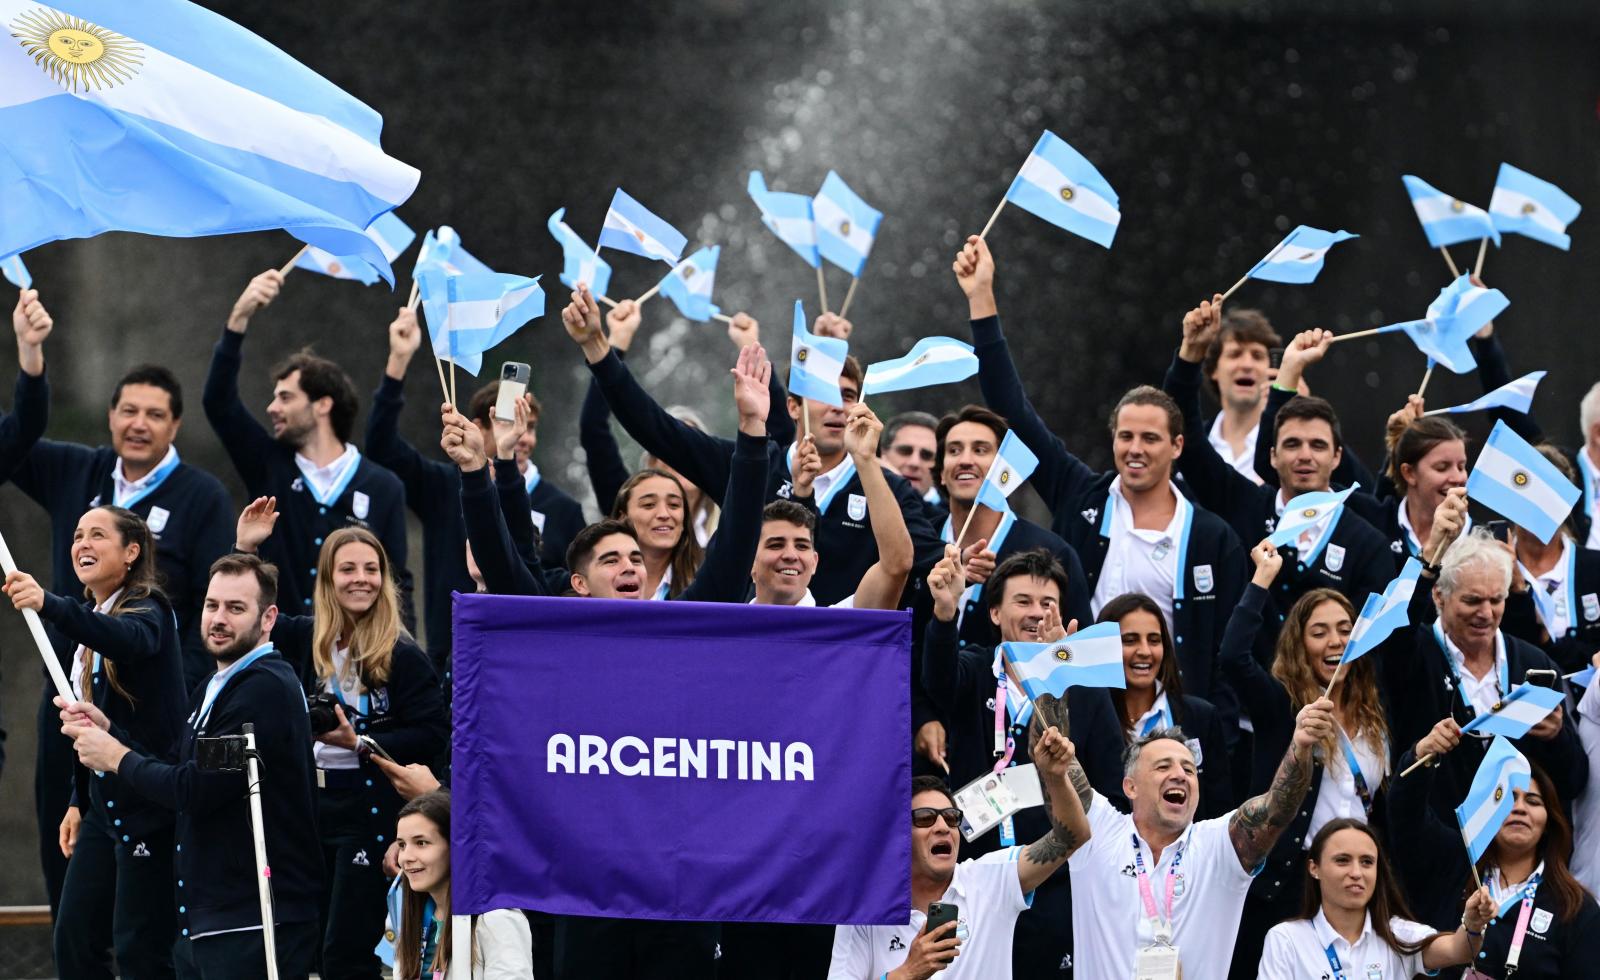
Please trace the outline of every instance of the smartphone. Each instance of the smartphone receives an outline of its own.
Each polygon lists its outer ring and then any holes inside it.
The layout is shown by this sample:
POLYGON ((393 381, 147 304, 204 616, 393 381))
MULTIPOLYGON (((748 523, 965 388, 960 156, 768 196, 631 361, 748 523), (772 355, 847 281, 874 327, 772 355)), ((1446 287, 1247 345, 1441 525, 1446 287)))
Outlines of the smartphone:
POLYGON ((1559 676, 1557 671, 1546 669, 1530 669, 1525 672, 1524 682, 1552 689, 1556 689, 1559 676))
POLYGON ((1284 347, 1273 347, 1269 349, 1269 367, 1275 370, 1280 369, 1284 352, 1284 347))
POLYGON ((950 903, 930 902, 927 920, 925 927, 925 933, 930 933, 947 923, 957 921, 959 912, 957 905, 950 903))
POLYGON ((390 762, 395 762, 391 755, 384 750, 372 737, 366 735, 362 735, 357 737, 360 744, 367 748, 372 754, 377 755, 390 762))
POLYGON ((508 361, 502 364, 498 391, 495 408, 495 417, 501 421, 515 422, 515 403, 522 399, 527 389, 531 374, 530 366, 525 363, 508 361))
POLYGON ((1486 529, 1491 533, 1496 540, 1506 542, 1510 539, 1511 524, 1508 520, 1500 519, 1485 522, 1486 529))

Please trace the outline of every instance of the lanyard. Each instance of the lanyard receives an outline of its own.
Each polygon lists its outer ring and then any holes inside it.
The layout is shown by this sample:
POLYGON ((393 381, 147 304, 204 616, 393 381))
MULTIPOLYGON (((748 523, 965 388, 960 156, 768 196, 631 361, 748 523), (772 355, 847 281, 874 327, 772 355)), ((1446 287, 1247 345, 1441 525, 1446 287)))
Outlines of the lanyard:
POLYGON ((178 466, 180 462, 175 447, 169 447, 169 455, 165 461, 144 478, 144 486, 123 497, 117 495, 116 482, 113 478, 113 503, 117 506, 131 509, 134 505, 159 488, 178 466))
POLYGON ((1354 787, 1366 814, 1370 816, 1373 804, 1370 790, 1352 742, 1340 725, 1338 729, 1339 742, 1354 783, 1354 787))
POLYGON ((1160 914, 1142 855, 1137 834, 1130 834, 1135 855, 1136 877, 1145 914, 1150 921, 1157 940, 1163 943, 1169 943, 1172 937, 1173 903, 1175 894, 1182 894, 1176 888, 1177 873, 1184 853, 1182 841, 1172 845, 1177 848, 1167 872, 1165 882, 1165 896, 1166 914, 1164 919, 1160 914))
MULTIPOLYGON (((362 684, 362 694, 359 695, 355 712, 360 718, 369 716, 370 694, 362 684)), ((350 705, 344 698, 336 678, 330 681, 330 692, 339 703, 345 708, 348 716, 350 710, 350 705)))
MULTIPOLYGON (((435 905, 431 898, 425 902, 422 918, 421 934, 422 938, 419 954, 419 976, 428 970, 431 965, 432 958, 436 954, 438 923, 435 917, 435 905)), ((435 970, 435 976, 439 975, 435 970)))
POLYGON ((1579 449, 1576 454, 1578 463, 1582 474, 1582 490, 1585 513, 1592 516, 1595 512, 1596 504, 1595 488, 1600 485, 1600 476, 1597 476, 1594 465, 1590 462, 1587 447, 1579 449))
POLYGON ((216 699, 227 685, 231 681, 257 660, 274 652, 273 646, 269 642, 253 651, 235 664, 216 687, 208 690, 196 715, 195 728, 197 732, 203 728, 216 699))
POLYGON ((1346 980, 1346 976, 1343 970, 1341 961, 1335 950, 1335 944, 1331 943, 1326 947, 1325 951, 1332 973, 1333 980, 1346 980))
POLYGON ((1505 963, 1506 973, 1508 977, 1518 969, 1522 949, 1529 924, 1536 891, 1542 876, 1536 872, 1523 887, 1521 906, 1505 963))
MULTIPOLYGON (((1185 570, 1187 566, 1187 556, 1194 508, 1182 492, 1169 483, 1170 490, 1174 494, 1178 527, 1175 537, 1178 551, 1174 577, 1174 599, 1185 598, 1185 570)), ((1114 488, 1109 491, 1102 516, 1099 531, 1099 536, 1109 542, 1113 539, 1114 513, 1118 506, 1126 506, 1126 501, 1119 501, 1120 493, 1114 488)), ((1158 563, 1164 560, 1168 552, 1159 545, 1151 555, 1151 560, 1158 563)), ((1131 515, 1128 527, 1123 529, 1124 534, 1131 532, 1131 515)))
MULTIPOLYGON (((1454 676, 1458 693, 1463 703, 1476 717, 1477 711, 1468 698, 1464 688, 1463 678, 1457 666, 1441 624, 1436 621, 1433 627, 1433 632, 1448 668, 1454 676)), ((1502 641, 1497 633, 1496 642, 1496 701, 1495 708, 1499 707, 1510 687, 1508 658, 1502 659, 1500 655, 1502 641)))
MULTIPOLYGON (((1557 604, 1553 596, 1542 588, 1537 578, 1519 560, 1517 564, 1530 588, 1530 593, 1541 621, 1553 640, 1560 637, 1555 628, 1557 604)), ((1569 630, 1576 624, 1576 542, 1564 547, 1565 578, 1562 587, 1567 623, 1569 630)))
POLYGON ((653 600, 668 600, 673 578, 670 564, 666 569, 655 593, 651 598, 653 600))
POLYGON ((526 492, 530 498, 541 481, 541 476, 536 465, 530 462, 528 472, 524 479, 526 492))

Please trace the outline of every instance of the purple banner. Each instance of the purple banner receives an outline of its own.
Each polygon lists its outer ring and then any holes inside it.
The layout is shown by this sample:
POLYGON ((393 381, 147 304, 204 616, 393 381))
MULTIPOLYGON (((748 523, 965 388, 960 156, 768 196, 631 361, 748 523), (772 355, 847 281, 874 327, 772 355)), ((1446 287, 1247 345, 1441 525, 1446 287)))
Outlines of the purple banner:
POLYGON ((455 600, 452 881, 454 914, 475 914, 506 907, 585 916, 789 923, 904 924, 909 904, 910 622, 908 613, 699 603, 458 595, 455 600))

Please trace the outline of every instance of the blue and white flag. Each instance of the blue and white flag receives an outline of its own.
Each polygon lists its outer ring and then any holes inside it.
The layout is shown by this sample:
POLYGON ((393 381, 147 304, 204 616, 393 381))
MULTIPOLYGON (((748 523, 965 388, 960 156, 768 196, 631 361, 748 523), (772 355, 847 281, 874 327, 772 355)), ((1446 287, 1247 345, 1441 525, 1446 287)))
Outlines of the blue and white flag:
POLYGON ((32 285, 31 275, 25 265, 20 254, 16 254, 0 259, 0 274, 8 281, 20 289, 31 289, 32 285))
POLYGON ((1515 688, 1491 712, 1478 715, 1461 728, 1462 733, 1477 732, 1497 735, 1513 739, 1521 738, 1564 702, 1565 696, 1561 690, 1524 682, 1515 688))
POLYGON ((1564 250, 1570 249, 1570 239, 1565 229, 1580 213, 1581 205, 1554 185, 1509 164, 1502 162, 1488 209, 1493 223, 1498 230, 1523 235, 1564 250))
POLYGON ((1590 665, 1576 672, 1564 675, 1565 680, 1570 684, 1575 692, 1575 696, 1581 697, 1582 693, 1587 689, 1592 682, 1597 672, 1594 666, 1590 665))
POLYGON ((1358 483, 1342 491, 1325 491, 1302 494, 1289 500, 1268 541, 1277 548, 1295 543, 1302 533, 1329 518, 1341 509, 1350 495, 1360 487, 1358 483))
POLYGON ((813 212, 817 245, 822 258, 847 271, 854 277, 859 277, 865 265, 883 215, 860 198, 834 171, 830 170, 819 192, 813 199, 813 212))
POLYGON ((1332 232, 1301 225, 1296 228, 1276 247, 1250 270, 1248 278, 1291 284, 1303 284, 1313 282, 1322 269, 1327 252, 1337 243, 1359 237, 1343 230, 1332 232))
POLYGON ((1413 557, 1408 559, 1400 574, 1387 585, 1382 594, 1370 593, 1351 631, 1340 664, 1352 662, 1379 645, 1398 628, 1409 625, 1408 608, 1417 587, 1422 567, 1422 563, 1413 557))
POLYGON ((593 296, 605 296, 612 268, 572 229, 564 221, 565 208, 561 208, 554 212, 547 221, 548 230, 564 250, 564 266, 558 280, 570 288, 575 289, 579 283, 586 284, 593 296))
MULTIPOLYGON (((313 246, 309 246, 295 263, 295 267, 342 279, 355 280, 369 286, 381 279, 380 272, 364 259, 353 256, 336 256, 313 246)), ((415 232, 393 213, 389 212, 379 217, 366 231, 367 236, 378 246, 386 259, 392 264, 410 245, 416 238, 415 232)))
POLYGON ((1002 440, 978 493, 976 502, 1002 513, 1009 510, 1008 497, 1024 483, 1037 468, 1039 460, 1036 454, 1022 442, 1014 430, 1009 430, 1002 440))
POLYGON ((1017 681, 1031 700, 1046 694, 1061 698, 1070 687, 1126 688, 1120 625, 1114 621, 1096 624, 1053 643, 1004 642, 1002 648, 1005 660, 1011 664, 1017 681))
POLYGON ((1462 242, 1490 238, 1499 246, 1500 235, 1488 213, 1482 209, 1446 194, 1414 176, 1404 175, 1402 179, 1431 247, 1439 248, 1462 242))
POLYGON ((700 249, 678 265, 664 277, 659 287, 660 293, 671 300, 686 318, 699 322, 705 322, 721 311, 711 301, 720 250, 720 246, 709 246, 700 249))
POLYGON ((420 293, 435 357, 452 362, 476 376, 481 366, 482 354, 497 345, 526 323, 544 313, 544 296, 537 279, 498 273, 478 273, 450 274, 436 266, 424 270, 419 279, 420 293))
POLYGON ((1477 501, 1548 543, 1566 519, 1582 492, 1534 447, 1518 435, 1502 420, 1498 420, 1471 470, 1466 486, 1468 498, 1477 501))
POLYGON ((678 262, 687 243, 686 237, 619 188, 615 193, 605 218, 598 242, 600 248, 608 247, 664 262, 670 265, 678 262))
POLYGON ((1531 407, 1531 402, 1538 385, 1547 372, 1541 370, 1533 372, 1498 388, 1469 403, 1425 412, 1426 415, 1467 413, 1497 408, 1505 408, 1518 413, 1527 414, 1531 407))
POLYGON ((956 339, 936 336, 920 339, 908 353, 901 357, 871 364, 866 368, 862 396, 958 382, 974 375, 979 369, 979 363, 972 346, 956 339))
POLYGON ((1430 304, 1423 319, 1396 324, 1385 330, 1403 330, 1423 354, 1454 373, 1463 373, 1475 369, 1476 363, 1468 342, 1475 333, 1509 306, 1509 300, 1498 289, 1490 289, 1472 284, 1468 275, 1464 274, 1443 289, 1430 304))
POLYGON ((165 236, 190 237, 280 228, 329 254, 360 256, 392 282, 388 261, 363 231, 376 217, 407 201, 419 181, 419 171, 383 153, 380 115, 256 35, 207 9, 184 0, 57 0, 49 7, 30 0, 0 0, 0 22, 9 36, 0 48, 0 131, 8 134, 0 168, 0 256, 23 252, 45 242, 118 230, 165 236))
POLYGON ((802 302, 797 300, 794 307, 793 336, 788 391, 799 398, 817 401, 836 407, 843 407, 843 397, 839 382, 848 354, 847 341, 837 338, 816 336, 808 330, 802 302))
POLYGON ((1098 171, 1081 153, 1046 129, 1012 183, 1004 199, 1057 226, 1109 248, 1120 222, 1119 197, 1098 171))
POLYGON ((1474 777, 1465 800, 1455 811, 1471 861, 1474 865, 1487 850, 1515 804, 1514 792, 1527 790, 1531 781, 1531 768, 1528 761, 1505 739, 1497 737, 1493 740, 1474 777))
POLYGON ((465 250, 457 232, 451 226, 442 226, 436 230, 426 233, 414 264, 413 279, 419 279, 424 269, 436 267, 448 274, 465 274, 474 273, 491 274, 493 270, 465 250))
POLYGON ((800 194, 769 191, 761 171, 751 171, 747 185, 748 193, 759 209, 763 223, 782 241, 815 269, 820 263, 820 253, 812 198, 800 194))

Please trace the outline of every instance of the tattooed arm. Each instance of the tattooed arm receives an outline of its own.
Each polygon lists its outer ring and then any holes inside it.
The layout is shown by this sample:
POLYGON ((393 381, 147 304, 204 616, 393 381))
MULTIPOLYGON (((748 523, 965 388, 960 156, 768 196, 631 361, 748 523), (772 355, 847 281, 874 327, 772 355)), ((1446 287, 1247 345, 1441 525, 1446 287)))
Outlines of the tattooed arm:
POLYGON ((1062 733, 1067 730, 1066 707, 1062 700, 1043 700, 1037 704, 1030 730, 1030 754, 1036 767, 1046 810, 1052 828, 1050 832, 1025 848, 1018 862, 1019 884, 1025 894, 1042 885, 1091 835, 1086 810, 1093 794, 1070 740, 1062 733))
POLYGON ((1301 709, 1297 717, 1292 743, 1266 792, 1245 802, 1235 812, 1229 824, 1230 838, 1242 866, 1249 872, 1257 869, 1273 848, 1282 832, 1292 820, 1308 791, 1313 770, 1312 748, 1334 733, 1333 705, 1327 698, 1319 700, 1301 709))

